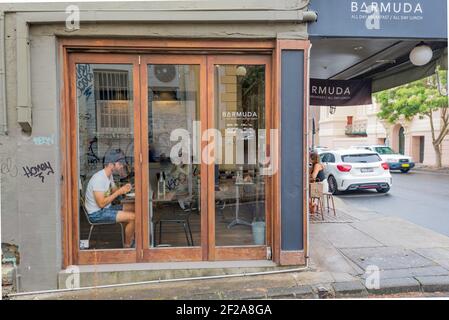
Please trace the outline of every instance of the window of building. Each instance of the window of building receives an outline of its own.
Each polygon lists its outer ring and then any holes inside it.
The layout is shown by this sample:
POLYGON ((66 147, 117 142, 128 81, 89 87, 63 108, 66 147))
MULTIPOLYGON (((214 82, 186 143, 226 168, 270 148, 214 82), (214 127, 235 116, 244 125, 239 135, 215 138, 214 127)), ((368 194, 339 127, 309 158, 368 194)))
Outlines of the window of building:
POLYGON ((132 128, 131 123, 132 119, 129 106, 129 92, 130 92, 127 72, 112 70, 94 70, 94 75, 97 122, 97 128, 99 133, 126 133, 132 128))

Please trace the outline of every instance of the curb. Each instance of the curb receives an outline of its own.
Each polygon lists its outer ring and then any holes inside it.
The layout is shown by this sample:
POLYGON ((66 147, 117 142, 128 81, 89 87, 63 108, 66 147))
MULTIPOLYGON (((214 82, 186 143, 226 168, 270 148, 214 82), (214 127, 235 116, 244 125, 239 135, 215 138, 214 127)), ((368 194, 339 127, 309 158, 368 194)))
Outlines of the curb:
POLYGON ((415 278, 417 279, 417 280, 420 284, 422 288, 423 292, 449 292, 449 276, 420 276, 415 278))
POLYGON ((381 280, 379 289, 367 289, 370 294, 382 295, 387 294, 395 294, 404 293, 417 292, 421 292, 421 288, 420 284, 416 279, 412 278, 393 278, 389 279, 381 280))
POLYGON ((195 295, 184 297, 178 297, 178 299, 183 300, 218 300, 220 299, 220 295, 219 294, 214 292, 214 293, 195 294, 195 295))
POLYGON ((351 297, 366 297, 368 296, 368 292, 364 285, 359 281, 349 281, 347 282, 339 282, 332 284, 333 290, 334 288, 335 296, 336 298, 351 297))
POLYGON ((353 281, 337 282, 331 284, 315 285, 313 287, 308 285, 303 285, 292 287, 279 287, 263 289, 240 290, 228 291, 216 294, 203 294, 190 297, 194 299, 223 299, 242 300, 269 299, 310 299, 355 298, 366 298, 372 295, 382 295, 414 293, 448 292, 449 297, 449 276, 419 276, 421 277, 392 278, 382 280, 378 289, 366 288, 363 282, 357 280, 353 281))
POLYGON ((285 288, 286 287, 274 288, 269 288, 267 292, 267 298, 270 299, 310 299, 317 298, 310 286, 302 285, 301 286, 285 288))
POLYGON ((427 173, 431 173, 439 175, 448 175, 449 177, 449 171, 444 170, 446 169, 440 170, 428 169, 420 168, 416 168, 416 167, 412 169, 411 168, 410 172, 427 173))
POLYGON ((252 289, 248 290, 240 290, 230 291, 220 292, 219 294, 221 299, 226 300, 245 300, 262 299, 266 299, 266 291, 262 289, 252 289))

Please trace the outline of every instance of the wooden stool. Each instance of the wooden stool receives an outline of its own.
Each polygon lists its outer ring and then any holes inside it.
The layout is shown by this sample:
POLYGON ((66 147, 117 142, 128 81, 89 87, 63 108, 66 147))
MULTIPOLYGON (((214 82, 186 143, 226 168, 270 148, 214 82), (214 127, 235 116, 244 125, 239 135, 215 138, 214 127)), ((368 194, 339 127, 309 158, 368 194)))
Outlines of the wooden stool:
POLYGON ((321 213, 322 220, 324 221, 324 206, 322 197, 311 197, 311 201, 313 201, 317 200, 317 212, 311 212, 311 214, 316 214, 321 213))
POLYGON ((336 216, 336 211, 333 197, 332 193, 326 192, 324 193, 323 194, 323 198, 327 199, 326 200, 327 206, 327 212, 329 212, 331 208, 330 203, 332 203, 332 209, 334 213, 334 216, 336 216))
MULTIPOLYGON (((324 213, 323 192, 323 185, 320 183, 311 183, 310 186, 310 201, 312 202, 317 201, 317 211, 321 213, 322 220, 324 221, 324 213)), ((312 213, 310 214, 314 213, 316 212, 310 212, 312 213)))

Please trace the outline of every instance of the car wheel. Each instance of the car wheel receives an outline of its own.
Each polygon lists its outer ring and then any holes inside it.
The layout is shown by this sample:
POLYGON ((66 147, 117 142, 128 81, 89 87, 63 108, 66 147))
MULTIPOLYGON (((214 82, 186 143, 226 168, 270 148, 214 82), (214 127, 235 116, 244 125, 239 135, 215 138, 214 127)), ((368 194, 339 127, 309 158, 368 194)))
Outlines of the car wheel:
POLYGON ((390 187, 387 187, 383 188, 379 188, 375 190, 379 193, 387 193, 390 189, 390 187))
POLYGON ((405 173, 409 172, 410 169, 401 169, 400 171, 403 173, 405 173))
POLYGON ((333 176, 329 176, 328 178, 329 192, 334 195, 337 195, 339 193, 338 188, 337 182, 335 178, 333 176))

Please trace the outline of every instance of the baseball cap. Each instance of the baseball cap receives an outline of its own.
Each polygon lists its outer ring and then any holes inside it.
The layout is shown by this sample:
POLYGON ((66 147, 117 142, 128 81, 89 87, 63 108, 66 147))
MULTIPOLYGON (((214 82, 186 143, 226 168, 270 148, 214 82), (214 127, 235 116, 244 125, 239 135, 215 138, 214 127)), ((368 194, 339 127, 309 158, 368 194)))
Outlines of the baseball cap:
POLYGON ((125 157, 124 153, 120 150, 122 149, 112 149, 114 150, 110 150, 105 154, 105 158, 104 163, 106 165, 111 163, 115 163, 119 162, 123 164, 126 164, 125 157))

